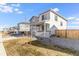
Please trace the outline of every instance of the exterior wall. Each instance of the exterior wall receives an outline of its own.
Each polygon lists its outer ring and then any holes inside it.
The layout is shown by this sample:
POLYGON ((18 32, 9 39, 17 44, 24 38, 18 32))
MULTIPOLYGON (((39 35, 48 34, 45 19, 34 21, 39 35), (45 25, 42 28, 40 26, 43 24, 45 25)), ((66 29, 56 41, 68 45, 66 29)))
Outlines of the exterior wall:
POLYGON ((5 32, 8 32, 9 30, 9 28, 3 28, 4 33, 5 32))
MULTIPOLYGON (((50 11, 46 12, 42 14, 40 14, 38 18, 39 18, 39 21, 38 22, 44 22, 45 24, 49 24, 49 29, 48 27, 49 31, 50 32, 52 32, 49 34, 55 34, 55 30, 60 29, 66 29, 67 27, 67 21, 65 20, 61 17, 57 15, 58 20, 56 22, 55 20, 55 16, 56 14, 50 11), (42 20, 42 15, 45 15, 46 17, 46 19, 42 20), (62 27, 61 25, 61 21, 63 25, 62 27)), ((33 20, 37 20, 34 18, 33 17, 31 24, 33 21, 33 20)), ((33 22, 37 23, 36 21, 33 22)), ((48 32, 45 30, 44 30, 44 31, 48 32)), ((36 32, 35 28, 34 29, 36 32)), ((45 28, 45 25, 44 26, 45 28)), ((33 31, 33 28, 32 29, 33 31)), ((46 33, 46 35, 47 35, 47 34, 46 33)))
POLYGON ((39 21, 38 17, 36 16, 34 16, 32 17, 30 22, 33 23, 34 21, 34 23, 39 21))
POLYGON ((30 31, 30 24, 19 24, 19 31, 30 31))
POLYGON ((50 18, 50 12, 46 12, 48 13, 40 14, 39 17, 39 22, 44 20, 42 20, 42 15, 45 15, 46 17, 45 21, 46 20, 49 20, 50 18))
POLYGON ((17 30, 18 32, 17 27, 10 27, 9 30, 9 32, 17 32, 17 30))
POLYGON ((66 29, 67 27, 67 21, 62 18, 58 16, 57 15, 58 18, 57 22, 56 20, 55 22, 55 15, 57 14, 55 14, 51 12, 50 13, 50 20, 49 23, 51 28, 54 24, 57 28, 58 29, 66 29), (63 25, 63 26, 60 25, 61 21, 63 25))
POLYGON ((49 16, 50 14, 50 19, 49 20, 44 23, 46 23, 50 24, 50 28, 51 34, 55 34, 55 30, 59 29, 57 30, 66 29, 67 29, 67 21, 57 15, 57 21, 55 19, 55 15, 57 14, 55 14, 51 12, 50 12, 49 16), (61 27, 61 21, 63 25, 61 27))
POLYGON ((59 47, 66 48, 70 48, 68 49, 79 51, 79 40, 70 39, 60 38, 54 37, 52 38, 45 38, 37 39, 42 43, 48 45, 52 45, 50 46, 54 45, 61 46, 59 47))

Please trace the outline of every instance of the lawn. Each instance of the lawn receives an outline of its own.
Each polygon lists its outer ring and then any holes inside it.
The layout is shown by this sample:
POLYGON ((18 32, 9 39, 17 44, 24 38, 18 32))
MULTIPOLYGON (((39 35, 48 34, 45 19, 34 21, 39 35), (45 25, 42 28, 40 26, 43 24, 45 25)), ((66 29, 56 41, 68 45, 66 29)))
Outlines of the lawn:
POLYGON ((67 49, 61 48, 57 46, 51 46, 53 47, 42 44, 38 41, 37 40, 33 41, 32 42, 31 38, 19 38, 15 40, 8 40, 3 42, 6 52, 8 56, 66 56, 75 55, 79 55, 79 52, 73 51, 69 49, 67 49))
POLYGON ((21 39, 11 40, 4 41, 4 43, 3 43, 7 54, 8 56, 12 55, 10 56, 27 56, 25 55, 29 56, 30 54, 30 56, 33 55, 31 56, 36 55, 42 55, 42 53, 34 49, 30 44, 31 43, 27 43, 31 41, 31 39, 29 38, 19 38, 21 39))

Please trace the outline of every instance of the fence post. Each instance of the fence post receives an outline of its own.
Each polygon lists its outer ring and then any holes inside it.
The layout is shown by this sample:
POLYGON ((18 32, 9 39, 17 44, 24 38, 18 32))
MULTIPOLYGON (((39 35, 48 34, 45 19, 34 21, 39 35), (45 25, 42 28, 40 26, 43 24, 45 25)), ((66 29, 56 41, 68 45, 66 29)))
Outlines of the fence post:
POLYGON ((67 30, 66 28, 65 34, 65 38, 67 38, 67 30))

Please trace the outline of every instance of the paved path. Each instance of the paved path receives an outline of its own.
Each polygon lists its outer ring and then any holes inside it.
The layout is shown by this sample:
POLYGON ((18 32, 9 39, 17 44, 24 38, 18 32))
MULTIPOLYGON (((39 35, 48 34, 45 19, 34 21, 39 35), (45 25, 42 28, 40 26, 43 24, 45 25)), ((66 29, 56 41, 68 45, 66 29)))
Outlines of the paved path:
POLYGON ((6 56, 6 54, 3 44, 3 39, 1 35, 0 36, 0 56, 6 56))

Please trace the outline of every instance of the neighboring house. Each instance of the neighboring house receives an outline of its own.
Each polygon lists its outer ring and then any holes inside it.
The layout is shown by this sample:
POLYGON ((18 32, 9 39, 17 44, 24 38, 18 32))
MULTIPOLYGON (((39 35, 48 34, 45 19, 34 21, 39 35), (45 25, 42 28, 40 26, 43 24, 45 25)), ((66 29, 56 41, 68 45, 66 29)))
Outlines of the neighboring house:
POLYGON ((18 23, 18 31, 21 33, 25 33, 30 32, 30 23, 28 22, 20 22, 22 23, 18 23))
POLYGON ((59 29, 57 30, 66 29, 67 29, 67 21, 64 17, 57 13, 58 12, 53 11, 53 9, 49 9, 49 10, 43 13, 42 13, 38 16, 34 16, 30 19, 31 27, 31 31, 32 35, 34 35, 43 37, 45 37, 43 36, 48 37, 55 34, 55 30, 59 29))
POLYGON ((9 32, 9 28, 3 28, 3 32, 9 32))
POLYGON ((14 33, 14 34, 18 33, 18 29, 17 26, 15 27, 10 27, 9 29, 9 33, 14 33))

